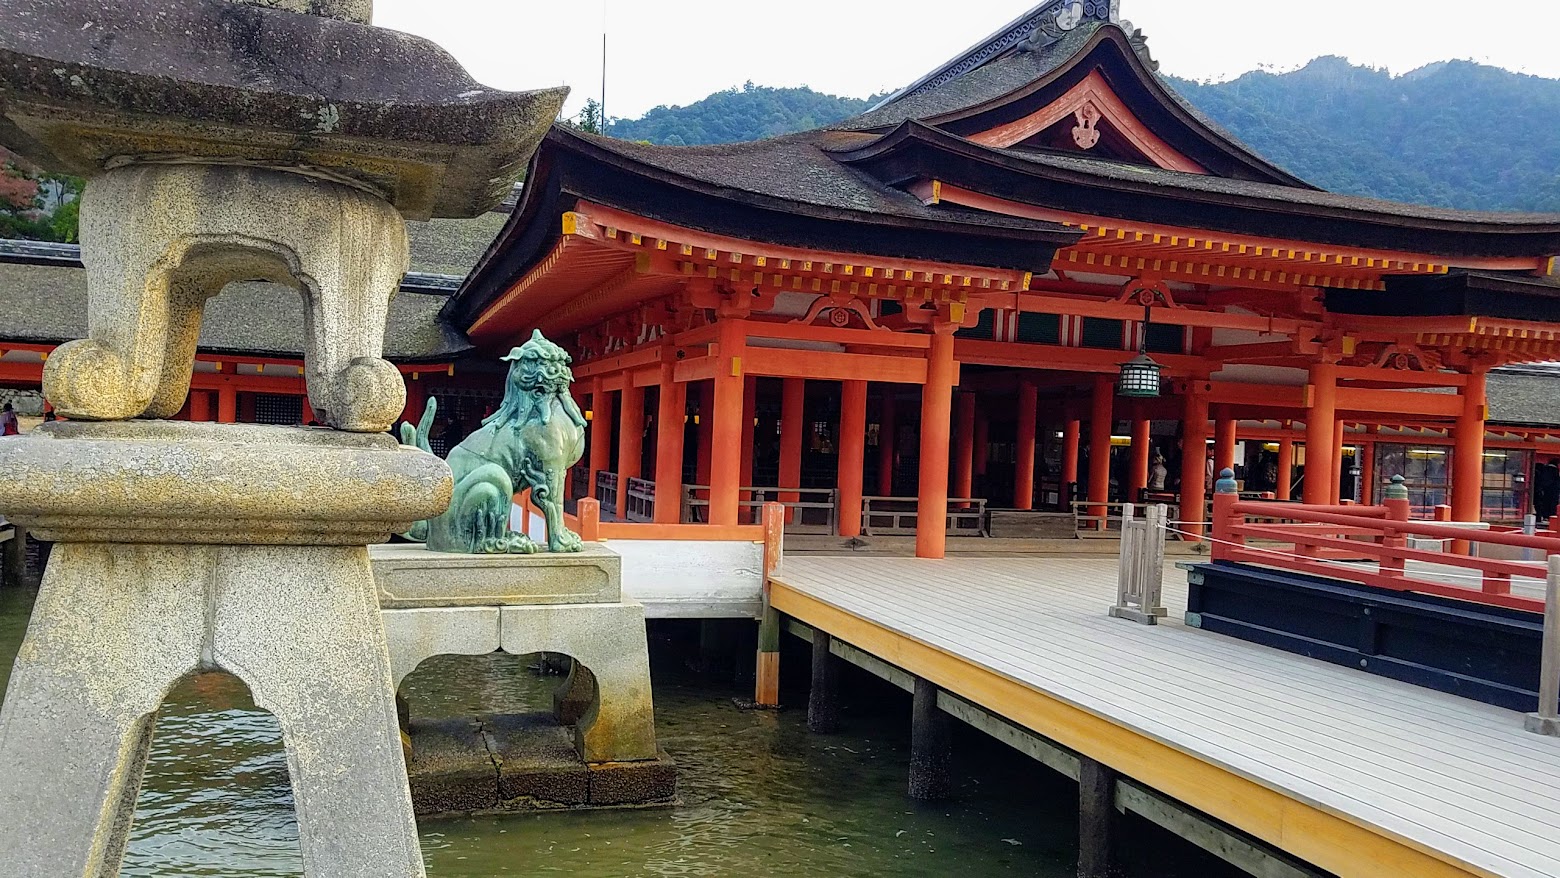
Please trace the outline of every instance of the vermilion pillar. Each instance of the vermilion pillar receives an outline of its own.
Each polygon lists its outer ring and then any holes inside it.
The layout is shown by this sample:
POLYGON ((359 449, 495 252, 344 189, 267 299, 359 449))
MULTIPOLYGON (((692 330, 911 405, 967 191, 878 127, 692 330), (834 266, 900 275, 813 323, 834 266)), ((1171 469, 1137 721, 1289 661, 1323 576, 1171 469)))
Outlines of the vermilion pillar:
POLYGON ((1081 419, 1069 416, 1063 426, 1063 443, 1061 465, 1061 478, 1063 495, 1061 499, 1064 510, 1070 510, 1068 504, 1071 499, 1080 499, 1076 496, 1069 498, 1066 491, 1080 483, 1079 471, 1081 436, 1081 419))
POLYGON ((1206 480, 1207 443, 1209 409, 1207 397, 1201 390, 1200 382, 1190 389, 1183 400, 1182 450, 1180 504, 1181 529, 1194 536, 1202 536, 1208 486, 1206 480))
POLYGON ((1238 421, 1231 417, 1220 417, 1215 422, 1215 467, 1216 473, 1235 466, 1235 459, 1237 440, 1237 431, 1238 421))
POLYGON ((661 366, 659 398, 656 423, 657 428, 655 469, 656 497, 654 521, 664 524, 677 524, 681 519, 683 488, 683 467, 687 385, 674 380, 674 365, 668 361, 661 366))
MULTIPOLYGON (((779 446, 778 486, 784 488, 798 488, 801 483, 801 475, 806 381, 799 378, 785 378, 782 385, 782 401, 779 446)), ((781 503, 796 503, 800 497, 799 493, 783 492, 779 495, 781 503)), ((793 520, 793 514, 788 510, 787 521, 793 520)))
POLYGON ((1017 436, 1015 458, 1014 495, 1014 507, 1020 510, 1033 509, 1038 407, 1038 387, 1030 381, 1020 382, 1017 410, 1017 436))
POLYGON ((1484 371, 1478 370, 1469 373, 1467 384, 1463 390, 1463 408, 1455 426, 1452 472, 1452 512, 1455 521, 1474 522, 1482 520, 1483 467, 1487 409, 1486 376, 1484 371))
POLYGON ((1128 500, 1135 503, 1139 502, 1149 483, 1151 432, 1152 422, 1144 417, 1133 421, 1131 439, 1131 453, 1128 492, 1128 500))
POLYGON ((696 483, 708 487, 711 483, 712 449, 714 397, 712 381, 700 381, 697 386, 696 439, 696 483))
POLYGON ((190 392, 188 406, 189 420, 199 422, 204 422, 212 420, 211 413, 211 395, 208 391, 195 390, 190 392))
POLYGON ((1336 416, 1336 367, 1328 364, 1319 364, 1311 367, 1308 407, 1306 421, 1306 458, 1303 496, 1305 504, 1324 505, 1330 503, 1337 480, 1336 473, 1334 436, 1336 416))
POLYGON ((1335 505, 1339 504, 1342 498, 1342 483, 1346 474, 1343 468, 1344 458, 1343 450, 1345 445, 1345 423, 1341 420, 1335 420, 1333 443, 1331 447, 1335 466, 1334 474, 1331 484, 1331 502, 1335 505))
POLYGON ((879 496, 892 496, 895 452, 894 443, 896 428, 896 386, 889 385, 884 388, 882 415, 879 430, 878 475, 877 491, 879 496))
POLYGON ((644 421, 644 388, 634 386, 632 373, 624 373, 624 388, 619 398, 620 410, 618 425, 618 472, 621 496, 627 498, 627 479, 640 477, 642 472, 644 421))
POLYGON ((1360 482, 1360 495, 1361 503, 1369 505, 1374 503, 1375 469, 1375 443, 1368 441, 1361 441, 1357 447, 1356 460, 1361 471, 1360 482))
MULTIPOLYGON (((401 419, 416 424, 423 414, 426 403, 426 388, 422 381, 417 378, 403 375, 403 380, 406 390, 406 400, 402 414, 401 419)), ((307 394, 304 399, 307 405, 307 394)))
POLYGON ((306 392, 300 399, 300 424, 306 426, 315 421, 315 415, 306 392))
MULTIPOLYGON (((1106 503, 1109 499, 1110 457, 1115 386, 1114 377, 1109 375, 1096 375, 1092 389, 1090 435, 1089 443, 1090 461, 1088 500, 1092 503, 1106 503)), ((1108 511, 1108 506, 1090 506, 1090 515, 1099 519, 1103 530, 1103 520, 1108 511)))
POLYGON ((927 355, 928 367, 926 383, 923 387, 921 408, 917 532, 917 557, 941 559, 945 555, 948 503, 948 470, 953 387, 955 378, 953 325, 935 325, 927 355))
POLYGON ((973 474, 977 477, 983 477, 987 471, 989 455, 989 419, 986 412, 977 407, 974 425, 973 474))
MULTIPOLYGON (((1277 468, 1278 476, 1276 488, 1276 499, 1284 501, 1292 500, 1291 491, 1293 479, 1294 459, 1294 439, 1285 436, 1279 443, 1277 468)), ((1285 427, 1286 431, 1291 427, 1286 423, 1285 427)))
POLYGON ((839 494, 839 534, 844 538, 860 536, 861 528, 866 424, 867 382, 863 380, 842 381, 837 485, 839 494))
POLYGON ((224 383, 217 392, 217 422, 222 423, 235 423, 237 419, 237 390, 232 386, 224 383))
POLYGON ((710 523, 729 526, 738 524, 739 497, 743 470, 742 452, 752 434, 751 419, 744 425, 744 389, 743 364, 746 342, 745 324, 739 319, 722 319, 718 327, 718 355, 714 379, 713 408, 711 419, 712 450, 710 516, 710 523))
POLYGON ((609 470, 611 463, 611 451, 613 439, 614 412, 610 393, 604 390, 602 379, 596 378, 593 383, 590 429, 590 455, 587 488, 587 496, 598 499, 597 492, 598 473, 609 470))
MULTIPOLYGON (((754 487, 753 473, 755 458, 756 426, 757 379, 753 377, 745 377, 743 384, 742 435, 740 488, 754 487)), ((745 492, 739 494, 739 522, 746 524, 756 523, 759 518, 759 509, 742 505, 742 502, 752 498, 745 492)))
POLYGON ((956 403, 954 435, 955 447, 953 464, 954 470, 952 493, 957 499, 971 498, 973 487, 973 466, 975 439, 976 398, 973 392, 961 392, 956 395, 956 403))

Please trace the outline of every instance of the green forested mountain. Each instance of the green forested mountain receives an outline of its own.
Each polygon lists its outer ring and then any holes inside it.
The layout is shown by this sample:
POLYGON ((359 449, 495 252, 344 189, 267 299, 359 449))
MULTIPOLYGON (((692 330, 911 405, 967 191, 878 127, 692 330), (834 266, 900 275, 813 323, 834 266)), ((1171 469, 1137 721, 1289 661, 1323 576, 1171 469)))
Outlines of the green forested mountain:
POLYGON ((828 125, 866 110, 877 98, 858 99, 837 97, 816 92, 807 87, 777 88, 757 86, 749 82, 740 87, 718 92, 686 107, 658 106, 636 120, 612 120, 607 127, 610 136, 659 144, 686 145, 726 143, 765 138, 828 125))
MULTIPOLYGON (((1560 211, 1560 82, 1461 61, 1437 63, 1402 76, 1351 65, 1342 58, 1326 57, 1286 74, 1254 72, 1228 82, 1206 85, 1172 78, 1171 85, 1213 120, 1267 158, 1319 186, 1337 192, 1467 209, 1560 211)), ((684 107, 659 107, 637 120, 613 120, 608 129, 613 136, 666 144, 700 144, 750 140, 827 125, 860 112, 876 101, 833 97, 804 88, 770 88, 746 84, 684 107)))
POLYGON ((1339 192, 1459 208, 1560 212, 1560 81, 1527 76, 1463 61, 1443 62, 1397 77, 1328 56, 1288 74, 1253 72, 1226 83, 1200 84, 1177 80, 1171 83, 1186 98, 1260 154, 1314 184, 1339 192))

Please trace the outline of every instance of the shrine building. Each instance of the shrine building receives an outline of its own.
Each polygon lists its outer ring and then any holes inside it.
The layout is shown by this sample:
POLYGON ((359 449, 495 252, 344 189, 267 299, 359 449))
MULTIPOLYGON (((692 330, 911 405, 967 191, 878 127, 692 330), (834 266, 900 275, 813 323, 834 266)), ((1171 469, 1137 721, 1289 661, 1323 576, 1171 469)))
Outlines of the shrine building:
POLYGON ((1048 1, 860 116, 825 129, 749 143, 698 147, 650 146, 554 128, 533 160, 522 196, 498 237, 442 312, 481 352, 500 352, 538 328, 574 354, 577 391, 592 420, 588 456, 575 485, 621 519, 732 525, 747 521, 764 498, 788 502, 796 529, 915 534, 918 555, 941 558, 950 534, 984 531, 999 514, 1072 509, 1103 522, 1121 501, 1165 500, 1190 534, 1205 522, 1209 468, 1236 467, 1247 491, 1313 503, 1374 502, 1387 478, 1405 475, 1421 516, 1447 504, 1454 520, 1519 520, 1528 507, 1524 484, 1536 457, 1560 452, 1552 424, 1491 425, 1489 373, 1502 367, 1560 359, 1560 216, 1461 212, 1326 193, 1263 159, 1203 118, 1159 78, 1144 41, 1108 3, 1048 1))

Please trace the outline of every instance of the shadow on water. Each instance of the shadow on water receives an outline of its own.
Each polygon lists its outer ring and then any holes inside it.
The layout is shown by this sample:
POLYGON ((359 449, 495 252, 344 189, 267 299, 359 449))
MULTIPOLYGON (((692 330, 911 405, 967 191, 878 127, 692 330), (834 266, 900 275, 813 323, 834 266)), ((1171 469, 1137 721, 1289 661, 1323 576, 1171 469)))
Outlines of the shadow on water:
MULTIPOLYGON (((430 877, 471 878, 510 874, 551 874, 600 878, 749 875, 1072 876, 1076 854, 1075 786, 972 729, 957 727, 956 794, 946 803, 919 806, 904 796, 908 757, 908 696, 849 667, 843 677, 846 692, 843 733, 824 737, 807 732, 803 708, 761 713, 738 710, 730 699, 749 690, 688 672, 688 637, 660 636, 652 652, 660 743, 679 763, 681 804, 665 809, 557 813, 425 821, 419 828, 430 877)), ((291 797, 279 727, 270 715, 255 708, 244 685, 228 675, 207 674, 180 683, 161 711, 124 876, 293 876, 302 874, 291 797)), ((415 716, 453 715, 504 706, 544 706, 558 678, 536 678, 523 659, 496 656, 430 659, 406 683, 415 716)), ((1240 874, 1148 826, 1133 822, 1129 831, 1149 851, 1128 858, 1129 875, 1206 878, 1240 874)), ((14 589, 0 592, 0 675, 6 675, 23 631, 32 596, 14 589)), ((788 682, 806 684, 804 651, 787 653, 788 682)), ((805 690, 787 689, 787 703, 805 705, 805 690)))

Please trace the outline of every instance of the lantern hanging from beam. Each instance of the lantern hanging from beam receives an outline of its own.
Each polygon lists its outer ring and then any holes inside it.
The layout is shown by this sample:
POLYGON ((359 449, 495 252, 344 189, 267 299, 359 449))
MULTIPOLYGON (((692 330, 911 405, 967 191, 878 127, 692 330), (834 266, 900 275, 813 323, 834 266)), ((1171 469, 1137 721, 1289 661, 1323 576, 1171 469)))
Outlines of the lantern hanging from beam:
POLYGON ((1161 375, 1163 367, 1148 356, 1146 348, 1151 322, 1151 309, 1154 303, 1162 299, 1164 295, 1152 287, 1143 287, 1137 294, 1144 307, 1144 319, 1140 330, 1139 356, 1121 365, 1117 389, 1118 395, 1126 398, 1143 399, 1159 398, 1161 394, 1161 375))

